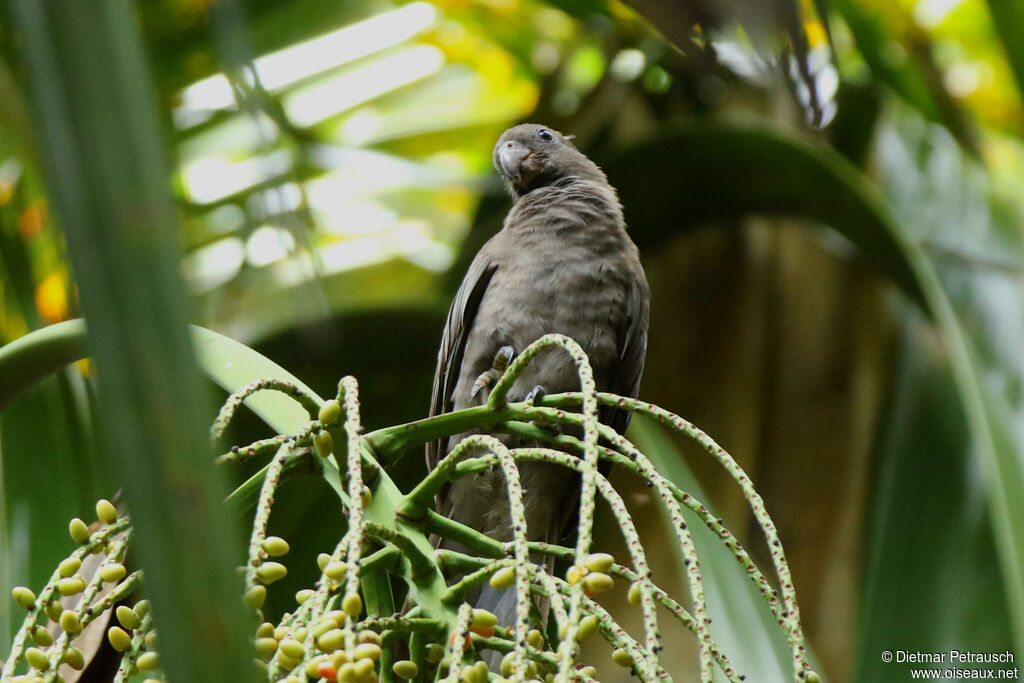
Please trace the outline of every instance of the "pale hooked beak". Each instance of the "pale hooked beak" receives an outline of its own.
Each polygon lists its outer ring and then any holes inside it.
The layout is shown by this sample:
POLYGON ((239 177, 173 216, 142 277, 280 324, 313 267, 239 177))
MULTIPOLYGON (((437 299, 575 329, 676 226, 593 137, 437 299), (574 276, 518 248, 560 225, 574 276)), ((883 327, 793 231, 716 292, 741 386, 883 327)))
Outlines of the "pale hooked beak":
POLYGON ((521 181, 521 166, 524 160, 530 157, 532 153, 525 145, 513 140, 509 140, 499 147, 497 156, 498 158, 499 169, 505 177, 514 182, 521 181))

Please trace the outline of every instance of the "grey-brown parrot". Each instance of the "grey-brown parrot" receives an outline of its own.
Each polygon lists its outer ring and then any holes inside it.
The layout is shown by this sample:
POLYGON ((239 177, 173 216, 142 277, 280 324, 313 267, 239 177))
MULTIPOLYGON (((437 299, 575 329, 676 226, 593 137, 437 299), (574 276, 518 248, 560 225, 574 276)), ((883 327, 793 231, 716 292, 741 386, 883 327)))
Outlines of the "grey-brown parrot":
MULTIPOLYGON (((542 125, 524 124, 507 130, 497 142, 492 159, 512 195, 513 204, 501 230, 482 247, 470 266, 449 310, 438 357, 430 412, 431 416, 486 403, 490 387, 510 359, 544 334, 560 333, 575 339, 589 355, 598 389, 635 398, 645 360, 649 311, 649 289, 636 249, 627 232, 617 194, 600 168, 574 147, 570 138, 542 125)), ((520 463, 529 539, 559 542, 578 504, 578 478, 563 468, 539 463, 520 463)), ((505 477, 497 469, 456 481, 439 499, 439 512, 501 541, 512 540, 505 477)), ((537 356, 509 392, 508 402, 522 401, 540 394, 580 390, 577 369, 570 356, 557 348, 537 356)), ((496 592, 486 585, 475 604, 496 613, 502 625, 514 622, 514 590, 496 592)), ((431 469, 465 434, 427 445, 427 461, 431 469)), ((622 434, 629 422, 629 412, 605 408, 600 420, 622 434)), ((503 440, 511 446, 527 445, 505 436, 503 440)))

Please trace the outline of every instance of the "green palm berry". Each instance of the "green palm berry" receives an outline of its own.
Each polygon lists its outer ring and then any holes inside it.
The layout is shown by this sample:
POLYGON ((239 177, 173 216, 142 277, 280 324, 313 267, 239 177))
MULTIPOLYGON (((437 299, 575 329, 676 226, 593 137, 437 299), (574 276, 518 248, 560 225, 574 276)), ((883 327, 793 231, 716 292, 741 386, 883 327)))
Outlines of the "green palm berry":
POLYGON ((267 674, 267 667, 265 662, 257 658, 253 660, 256 668, 260 675, 265 677, 267 674))
POLYGON ((278 641, 272 637, 261 637, 256 639, 255 644, 255 649, 260 656, 268 658, 276 652, 278 645, 278 641))
POLYGON ((488 667, 486 663, 482 661, 478 661, 472 665, 476 678, 479 683, 486 683, 488 680, 488 667))
POLYGON ((337 669, 337 681, 344 683, 356 683, 357 679, 357 675, 354 663, 347 662, 337 669))
POLYGON ((355 592, 351 592, 346 594, 342 601, 342 608, 345 613, 355 619, 361 614, 363 606, 362 600, 359 594, 355 592))
POLYGON ((338 609, 327 612, 324 616, 325 618, 333 620, 339 626, 344 624, 347 616, 344 610, 338 609))
POLYGON ((336 421, 341 414, 342 408, 339 402, 333 398, 324 402, 319 411, 318 418, 322 425, 327 425, 336 421))
POLYGON ((642 599, 642 590, 639 582, 632 582, 628 591, 628 601, 632 604, 639 604, 642 599))
POLYGON ((46 604, 45 609, 47 615, 51 621, 58 622, 63 611, 63 607, 58 599, 54 599, 46 604))
POLYGON ((344 634, 342 630, 335 628, 328 631, 318 637, 316 642, 319 649, 325 652, 331 652, 340 648, 344 642, 344 634))
POLYGON ((500 667, 500 671, 503 676, 510 676, 513 672, 513 665, 514 653, 509 651, 502 659, 500 667))
POLYGON ((318 566, 321 572, 325 570, 325 569, 332 560, 332 556, 326 553, 321 553, 318 555, 317 562, 318 566))
POLYGON ((362 488, 360 496, 362 507, 364 508, 368 507, 372 503, 373 497, 372 491, 369 487, 364 485, 362 488))
POLYGON ((76 613, 72 611, 64 611, 60 618, 60 625, 62 630, 71 636, 76 635, 81 632, 82 628, 80 619, 76 613))
POLYGON ((265 584, 269 584, 284 578, 287 574, 287 569, 283 564, 276 562, 264 562, 257 568, 256 573, 259 579, 265 584))
POLYGON ((300 627, 294 631, 294 638, 301 642, 305 641, 308 633, 306 627, 300 627))
POLYGON ((382 648, 378 645, 374 643, 364 643, 357 645, 353 652, 352 656, 353 660, 366 658, 375 661, 379 660, 382 654, 382 648))
POLYGON ((429 643, 426 647, 425 657, 428 663, 435 664, 441 662, 445 655, 445 650, 443 646, 437 643, 429 643))
POLYGON ((504 567, 496 572, 490 577, 489 581, 490 587, 500 590, 506 589, 512 586, 516 580, 515 571, 513 567, 504 567))
POLYGON ((115 626, 109 628, 107 634, 108 640, 115 649, 121 652, 127 651, 131 645, 131 638, 127 632, 119 627, 115 626))
POLYGON ((86 663, 82 652, 76 648, 70 647, 64 655, 63 660, 64 664, 76 670, 80 670, 84 669, 86 663))
POLYGON ((485 683, 486 679, 480 679, 475 668, 473 665, 467 665, 463 667, 460 678, 463 683, 485 683))
POLYGON ((38 648, 32 647, 25 650, 25 659, 32 668, 41 671, 46 670, 49 666, 49 659, 45 652, 38 648))
POLYGON ((611 554, 605 553, 591 553, 585 560, 584 564, 591 572, 602 572, 607 573, 611 568, 614 562, 614 558, 611 554))
POLYGON ((592 596, 607 592, 614 587, 614 579, 609 575, 602 572, 590 572, 583 580, 584 589, 586 594, 592 596))
POLYGON ((327 655, 319 655, 306 662, 304 666, 304 671, 307 677, 307 678, 317 681, 320 677, 317 672, 320 663, 327 660, 327 655))
POLYGON ((574 585, 580 581, 590 571, 585 566, 576 564, 578 565, 573 565, 567 570, 566 575, 567 582, 571 585, 574 585))
POLYGON ((407 679, 413 679, 418 675, 419 671, 418 665, 414 662, 410 660, 399 660, 394 663, 392 667, 394 674, 400 678, 407 679))
POLYGON ((137 665, 140 670, 145 671, 152 671, 159 668, 159 653, 150 651, 140 655, 137 660, 137 665))
POLYGON ((78 571, 81 566, 81 560, 74 557, 63 560, 59 565, 58 570, 59 575, 63 578, 68 578, 73 576, 78 571))
POLYGON ((277 657, 277 664, 285 671, 289 671, 293 669, 298 665, 298 661, 286 655, 279 651, 277 657))
POLYGON ((313 638, 317 639, 324 634, 339 627, 339 623, 331 619, 326 618, 317 623, 312 632, 313 638))
POLYGON ((266 637, 273 637, 275 627, 272 623, 268 622, 263 622, 257 629, 256 634, 257 638, 266 637))
POLYGON ((288 636, 289 632, 288 628, 283 626, 279 626, 275 629, 274 636, 279 642, 287 636, 288 636))
POLYGON ((269 536, 262 543, 262 548, 272 557, 282 556, 288 553, 290 549, 288 542, 283 538, 276 536, 269 536))
POLYGON ((617 648, 612 653, 612 658, 615 663, 623 667, 629 668, 635 664, 633 656, 624 648, 617 648))
POLYGON ((116 508, 111 502, 105 499, 101 499, 96 504, 96 508, 97 518, 103 523, 109 525, 114 523, 117 521, 118 515, 116 508))
POLYGON ((542 649, 544 645, 544 640, 543 635, 539 629, 531 629, 527 635, 527 640, 530 646, 538 650, 542 649))
POLYGON ((591 666, 585 666, 579 669, 580 673, 593 679, 597 677, 597 671, 595 667, 591 666))
POLYGON ((57 587, 61 595, 66 597, 78 594, 85 588, 85 582, 79 577, 63 578, 58 582, 57 587))
POLYGON ((76 543, 83 544, 88 543, 91 535, 87 524, 79 518, 73 518, 69 525, 69 532, 71 537, 76 543))
POLYGON ((529 678, 533 678, 537 676, 537 668, 536 664, 532 661, 527 661, 525 669, 526 676, 529 678))
POLYGON ((157 630, 152 630, 147 633, 145 637, 145 643, 150 649, 155 649, 158 641, 157 630))
POLYGON ((32 590, 23 586, 17 586, 12 591, 12 596, 18 605, 26 609, 31 609, 35 606, 36 596, 32 590))
POLYGON ((112 583, 120 581, 128 573, 124 565, 119 563, 112 563, 103 567, 99 572, 101 579, 105 582, 112 583))
POLYGON ((820 676, 814 671, 809 670, 804 672, 803 680, 807 683, 820 683, 820 676))
POLYGON ((383 643, 380 634, 372 630, 367 629, 360 631, 357 635, 357 643, 371 643, 379 646, 383 643))
POLYGON ((314 442, 317 453, 324 458, 328 457, 333 451, 333 436, 325 429, 317 433, 314 437, 314 442))
POLYGON ((137 613, 132 608, 125 605, 121 605, 116 608, 115 615, 119 623, 127 630, 133 630, 138 628, 141 624, 141 619, 137 613))
POLYGON ((267 592, 265 586, 259 585, 255 585, 246 590, 244 598, 247 605, 254 609, 259 609, 265 602, 267 592))
POLYGON ((470 625, 477 628, 488 628, 496 626, 498 622, 498 619, 496 615, 486 610, 474 608, 471 612, 470 625))
POLYGON ((285 638, 279 642, 279 650, 291 658, 297 660, 301 660, 304 654, 304 649, 301 643, 297 640, 293 638, 285 638))
POLYGON ((578 638, 581 640, 590 636, 597 632, 599 624, 598 618, 594 615, 588 615, 581 620, 579 625, 578 638))
POLYGON ((295 599, 298 604, 303 604, 310 598, 315 594, 315 591, 308 589, 303 589, 298 591, 295 595, 295 599))
POLYGON ((346 563, 342 561, 331 561, 322 570, 325 575, 334 580, 339 581, 343 579, 346 573, 348 568, 346 563))
POLYGON ((360 658, 356 657, 353 662, 358 681, 366 677, 370 674, 374 672, 375 666, 374 662, 375 660, 367 658, 360 658))
POLYGON ((144 618, 150 611, 151 605, 149 601, 144 599, 137 602, 133 609, 140 618, 144 618))
POLYGON ((54 640, 52 635, 46 627, 39 625, 34 628, 32 632, 32 638, 35 643, 41 647, 44 648, 48 647, 53 644, 54 640))

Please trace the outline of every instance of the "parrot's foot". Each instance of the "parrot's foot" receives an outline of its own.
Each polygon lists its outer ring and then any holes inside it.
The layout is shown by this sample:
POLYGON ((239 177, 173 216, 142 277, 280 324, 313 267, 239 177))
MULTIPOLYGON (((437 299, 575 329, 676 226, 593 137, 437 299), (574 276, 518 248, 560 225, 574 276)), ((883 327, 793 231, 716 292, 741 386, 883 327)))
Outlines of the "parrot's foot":
POLYGON ((546 393, 544 389, 541 385, 535 385, 524 398, 524 401, 531 404, 543 399, 546 393))
POLYGON ((471 390, 470 398, 475 398, 480 391, 490 386, 499 380, 504 373, 517 353, 513 347, 507 345, 501 347, 495 355, 491 368, 478 376, 471 390))

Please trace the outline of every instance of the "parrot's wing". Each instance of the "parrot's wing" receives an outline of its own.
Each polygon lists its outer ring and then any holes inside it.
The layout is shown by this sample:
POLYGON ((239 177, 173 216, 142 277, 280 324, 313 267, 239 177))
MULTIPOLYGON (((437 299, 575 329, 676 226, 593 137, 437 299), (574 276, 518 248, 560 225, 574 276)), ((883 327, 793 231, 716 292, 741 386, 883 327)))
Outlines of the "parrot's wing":
MULTIPOLYGON (((451 410, 452 394, 459 377, 467 338, 487 287, 497 267, 486 254, 484 248, 471 265, 456 294, 449 311, 443 333, 436 367, 430 411, 430 416, 440 415, 451 410)), ((446 438, 426 444, 428 472, 433 469, 444 454, 446 438)))
MULTIPOLYGON (((620 328, 618 338, 618 359, 612 368, 609 377, 608 391, 626 397, 633 398, 637 396, 644 365, 647 348, 647 332, 649 313, 649 306, 647 294, 640 278, 633 278, 626 294, 626 316, 620 328)), ((632 412, 603 405, 599 415, 602 422, 620 434, 626 432, 632 412)))

